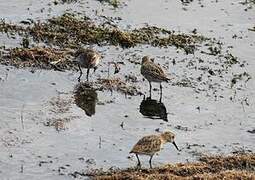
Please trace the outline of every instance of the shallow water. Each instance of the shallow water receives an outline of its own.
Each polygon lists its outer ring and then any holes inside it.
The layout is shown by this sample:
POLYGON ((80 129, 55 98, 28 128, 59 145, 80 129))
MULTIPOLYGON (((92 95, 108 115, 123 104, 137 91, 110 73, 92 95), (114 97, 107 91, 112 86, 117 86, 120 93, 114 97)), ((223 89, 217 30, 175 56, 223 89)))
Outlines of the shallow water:
MULTIPOLYGON (((220 83, 216 99, 206 85, 201 87, 208 91, 196 93, 194 88, 173 86, 169 84, 163 84, 163 97, 162 101, 168 114, 168 122, 158 119, 146 118, 138 111, 144 96, 126 96, 117 92, 97 91, 98 99, 95 109, 95 114, 90 117, 74 103, 73 91, 77 83, 78 72, 61 72, 38 70, 31 74, 30 69, 17 69, 0 65, 0 176, 9 179, 72 179, 66 174, 76 171, 85 171, 93 168, 128 167, 135 166, 136 158, 128 153, 139 138, 145 135, 156 133, 156 129, 162 130, 169 129, 176 134, 176 143, 182 151, 178 153, 171 144, 165 146, 164 150, 154 157, 153 165, 156 166, 164 163, 194 161, 199 153, 212 154, 229 154, 235 151, 254 151, 255 136, 247 131, 255 128, 254 93, 255 83, 254 79, 255 75, 254 69, 255 65, 254 57, 255 33, 247 29, 254 26, 255 17, 253 9, 244 12, 245 6, 236 1, 224 1, 220 2, 208 1, 201 1, 204 7, 196 1, 185 6, 177 1, 160 1, 150 2, 143 0, 126 2, 127 5, 115 10, 106 5, 102 5, 96 1, 89 1, 82 4, 48 5, 48 0, 39 5, 36 1, 11 1, 7 3, 0 0, 0 17, 14 22, 18 22, 27 18, 42 19, 62 13, 67 9, 74 9, 96 19, 93 9, 97 9, 99 14, 109 16, 123 18, 118 23, 123 28, 132 28, 141 27, 146 23, 183 32, 189 32, 196 28, 198 33, 221 40, 225 50, 229 49, 241 62, 245 61, 249 64, 242 68, 235 66, 228 71, 221 80, 215 78, 211 81, 220 83), (231 75, 247 71, 253 78, 245 84, 241 82, 231 89, 229 80, 231 75), (53 123, 57 119, 64 119, 65 123, 60 129, 55 127, 53 123), (235 33, 238 38, 231 38, 235 33), (249 105, 245 105, 245 97, 249 105), (46 10, 41 13, 43 6, 46 10), (52 11, 47 12, 50 6, 52 11), (232 102, 229 97, 234 97, 232 102), (141 11, 141 7, 146 11, 141 11)), ((122 61, 126 64, 121 66, 121 72, 110 77, 119 77, 123 79, 125 75, 131 74, 138 78, 138 82, 134 83, 148 96, 148 83, 143 81, 139 71, 140 65, 133 64, 128 61, 129 57, 139 62, 142 56, 146 54, 156 58, 157 62, 164 64, 168 74, 174 77, 174 81, 186 77, 196 78, 201 72, 186 67, 187 61, 198 58, 214 60, 214 56, 205 55, 198 52, 193 55, 186 55, 180 50, 173 48, 153 48, 149 46, 137 46, 136 48, 124 49, 113 47, 94 47, 103 52, 104 58, 97 72, 90 77, 94 79, 107 77, 107 62, 114 60, 122 61), (175 66, 171 63, 174 58, 178 62, 175 66)), ((1 44, 8 46, 15 46, 15 41, 0 35, 1 44)), ((153 91, 152 99, 159 100, 159 95, 158 91, 153 91)), ((144 167, 148 167, 147 158, 142 158, 144 167)), ((158 90, 158 84, 153 84, 158 90)))

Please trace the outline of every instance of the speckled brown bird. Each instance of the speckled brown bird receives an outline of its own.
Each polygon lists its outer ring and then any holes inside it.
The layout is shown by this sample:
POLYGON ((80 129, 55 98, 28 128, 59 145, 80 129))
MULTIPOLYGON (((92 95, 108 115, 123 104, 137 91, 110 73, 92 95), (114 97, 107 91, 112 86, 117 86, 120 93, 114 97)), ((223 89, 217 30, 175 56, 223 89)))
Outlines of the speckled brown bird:
POLYGON ((151 169, 152 167, 151 162, 153 157, 155 153, 160 151, 163 145, 168 142, 173 143, 173 144, 176 148, 179 152, 179 150, 174 140, 175 139, 175 135, 171 132, 170 131, 166 131, 158 135, 152 135, 146 136, 142 138, 135 144, 130 152, 130 153, 134 153, 136 155, 138 162, 137 166, 140 167, 141 165, 138 155, 145 155, 150 156, 149 162, 151 169))
POLYGON ((86 77, 88 82, 89 78, 89 72, 90 68, 94 68, 94 72, 95 72, 100 61, 101 57, 101 55, 99 53, 92 49, 87 49, 81 48, 77 50, 74 55, 75 59, 74 62, 75 60, 78 64, 79 69, 80 71, 80 75, 78 79, 79 82, 83 73, 81 67, 83 68, 87 68, 87 75, 86 77))
POLYGON ((161 82, 168 82, 170 80, 165 73, 161 67, 150 60, 148 56, 145 56, 142 58, 141 73, 148 81, 150 86, 150 97, 151 95, 151 88, 152 90, 151 82, 161 83, 160 84, 160 92, 162 96, 162 87, 161 82))

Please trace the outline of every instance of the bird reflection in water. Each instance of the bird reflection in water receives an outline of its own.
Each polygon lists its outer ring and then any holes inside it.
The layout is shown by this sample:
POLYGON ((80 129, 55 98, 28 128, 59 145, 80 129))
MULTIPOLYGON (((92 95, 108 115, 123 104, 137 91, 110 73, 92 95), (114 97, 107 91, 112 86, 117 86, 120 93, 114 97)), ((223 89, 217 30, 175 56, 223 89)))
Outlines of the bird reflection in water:
POLYGON ((84 110, 86 115, 91 117, 91 116, 95 114, 95 109, 97 100, 98 100, 97 96, 98 96, 96 91, 92 86, 92 85, 86 82, 82 82, 82 83, 77 84, 75 88, 74 94, 75 100, 76 105, 82 109, 84 110))
POLYGON ((140 113, 143 115, 152 119, 161 119, 165 121, 168 121, 166 108, 164 104, 161 102, 161 98, 159 101, 155 100, 150 97, 145 98, 145 95, 140 105, 140 113))

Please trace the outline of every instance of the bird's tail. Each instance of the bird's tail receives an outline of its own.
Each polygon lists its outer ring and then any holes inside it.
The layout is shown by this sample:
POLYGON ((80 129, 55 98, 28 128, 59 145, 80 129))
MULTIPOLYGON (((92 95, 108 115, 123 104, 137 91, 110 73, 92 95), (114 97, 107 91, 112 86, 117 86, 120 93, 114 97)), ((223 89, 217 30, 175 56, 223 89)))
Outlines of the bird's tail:
POLYGON ((165 80, 167 82, 169 82, 175 78, 170 78, 166 77, 165 80))

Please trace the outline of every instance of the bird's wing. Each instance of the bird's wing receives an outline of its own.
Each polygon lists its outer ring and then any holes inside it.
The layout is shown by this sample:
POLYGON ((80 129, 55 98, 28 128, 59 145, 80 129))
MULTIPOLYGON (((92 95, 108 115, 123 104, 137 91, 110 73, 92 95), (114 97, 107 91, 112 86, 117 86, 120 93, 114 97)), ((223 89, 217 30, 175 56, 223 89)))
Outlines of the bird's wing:
POLYGON ((91 50, 87 50, 86 57, 86 61, 87 59, 88 64, 95 64, 95 61, 99 58, 99 54, 91 50))
POLYGON ((153 135, 149 135, 151 136, 146 136, 141 139, 136 143, 131 151, 131 153, 137 153, 146 154, 150 154, 156 152, 160 150, 161 142, 161 140, 157 137, 159 136, 153 135))
POLYGON ((141 72, 142 74, 146 74, 153 77, 162 79, 163 80, 167 80, 165 81, 169 80, 166 75, 162 68, 158 65, 152 62, 149 62, 147 63, 143 65, 142 64, 141 72))

